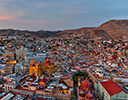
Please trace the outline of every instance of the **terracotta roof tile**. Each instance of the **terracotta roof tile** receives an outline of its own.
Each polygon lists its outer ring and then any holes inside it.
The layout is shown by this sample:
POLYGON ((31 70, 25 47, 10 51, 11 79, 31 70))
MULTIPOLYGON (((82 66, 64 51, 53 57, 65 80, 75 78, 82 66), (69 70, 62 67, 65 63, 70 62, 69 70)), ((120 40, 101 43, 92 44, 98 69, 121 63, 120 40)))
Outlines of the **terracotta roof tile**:
POLYGON ((116 84, 112 81, 103 81, 105 82, 100 82, 102 85, 106 90, 109 94, 110 96, 114 96, 113 95, 118 93, 122 91, 122 89, 116 84))

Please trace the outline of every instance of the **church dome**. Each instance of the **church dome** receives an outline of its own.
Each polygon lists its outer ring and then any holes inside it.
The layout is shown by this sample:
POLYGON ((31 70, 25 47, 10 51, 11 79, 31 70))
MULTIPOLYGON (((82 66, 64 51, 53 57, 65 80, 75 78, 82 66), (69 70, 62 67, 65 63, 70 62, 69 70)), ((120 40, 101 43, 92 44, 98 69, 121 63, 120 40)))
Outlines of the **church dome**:
POLYGON ((95 98, 90 92, 90 90, 87 95, 85 97, 86 100, 95 100, 95 98))
POLYGON ((46 61, 45 60, 44 64, 48 64, 51 63, 47 58, 46 61))
POLYGON ((89 90, 90 88, 90 84, 88 80, 87 81, 87 77, 82 83, 81 86, 81 88, 85 90, 89 90))

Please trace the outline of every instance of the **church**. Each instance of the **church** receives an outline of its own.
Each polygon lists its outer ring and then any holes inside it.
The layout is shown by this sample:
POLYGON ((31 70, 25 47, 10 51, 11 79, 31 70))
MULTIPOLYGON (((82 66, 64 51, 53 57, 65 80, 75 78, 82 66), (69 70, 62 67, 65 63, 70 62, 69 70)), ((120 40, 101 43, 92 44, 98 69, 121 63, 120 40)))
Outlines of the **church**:
POLYGON ((49 76, 49 74, 53 72, 58 70, 58 67, 53 64, 55 63, 51 63, 48 58, 43 64, 39 63, 39 61, 38 61, 35 63, 33 59, 32 59, 30 63, 29 74, 34 76, 38 76, 45 75, 49 76))
POLYGON ((85 80, 81 81, 80 75, 78 78, 78 84, 77 91, 78 95, 77 93, 78 96, 78 100, 98 100, 98 99, 97 95, 93 92, 92 91, 92 87, 90 83, 87 79, 87 78, 86 76, 85 80))

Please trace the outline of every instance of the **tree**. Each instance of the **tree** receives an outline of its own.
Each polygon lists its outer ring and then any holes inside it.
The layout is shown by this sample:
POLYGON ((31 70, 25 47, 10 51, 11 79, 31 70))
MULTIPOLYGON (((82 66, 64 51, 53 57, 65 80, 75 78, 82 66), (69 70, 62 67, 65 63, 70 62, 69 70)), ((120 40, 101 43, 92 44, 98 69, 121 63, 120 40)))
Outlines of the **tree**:
POLYGON ((84 78, 84 80, 87 76, 88 78, 88 74, 84 72, 82 72, 79 70, 77 71, 79 72, 74 75, 74 80, 73 78, 74 82, 74 83, 78 83, 78 77, 80 76, 84 78))
POLYGON ((77 83, 78 83, 78 76, 74 77, 74 82, 77 83))

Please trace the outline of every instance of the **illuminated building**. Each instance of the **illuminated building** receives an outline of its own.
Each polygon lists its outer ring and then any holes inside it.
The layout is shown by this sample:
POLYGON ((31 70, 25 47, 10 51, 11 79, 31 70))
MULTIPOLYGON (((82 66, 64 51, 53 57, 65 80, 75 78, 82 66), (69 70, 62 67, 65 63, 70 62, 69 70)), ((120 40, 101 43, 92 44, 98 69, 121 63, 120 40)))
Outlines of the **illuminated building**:
POLYGON ((78 79, 78 85, 77 89, 78 95, 77 93, 78 97, 78 100, 98 100, 98 99, 95 94, 95 97, 93 92, 93 95, 91 92, 92 88, 90 83, 87 79, 87 78, 81 82, 80 76, 78 79))
POLYGON ((51 73, 58 70, 58 67, 56 66, 47 59, 43 64, 41 64, 37 61, 35 65, 34 60, 31 60, 30 64, 29 73, 31 75, 37 76, 41 76, 43 74, 49 75, 51 73))
POLYGON ((43 85, 37 89, 36 94, 41 95, 51 96, 56 98, 56 100, 71 100, 71 99, 73 96, 74 92, 73 88, 70 87, 66 85, 63 79, 59 79, 61 80, 58 82, 53 82, 48 85, 50 86, 43 85))
POLYGON ((11 60, 6 62, 8 63, 6 64, 15 64, 16 62, 16 60, 11 60))

